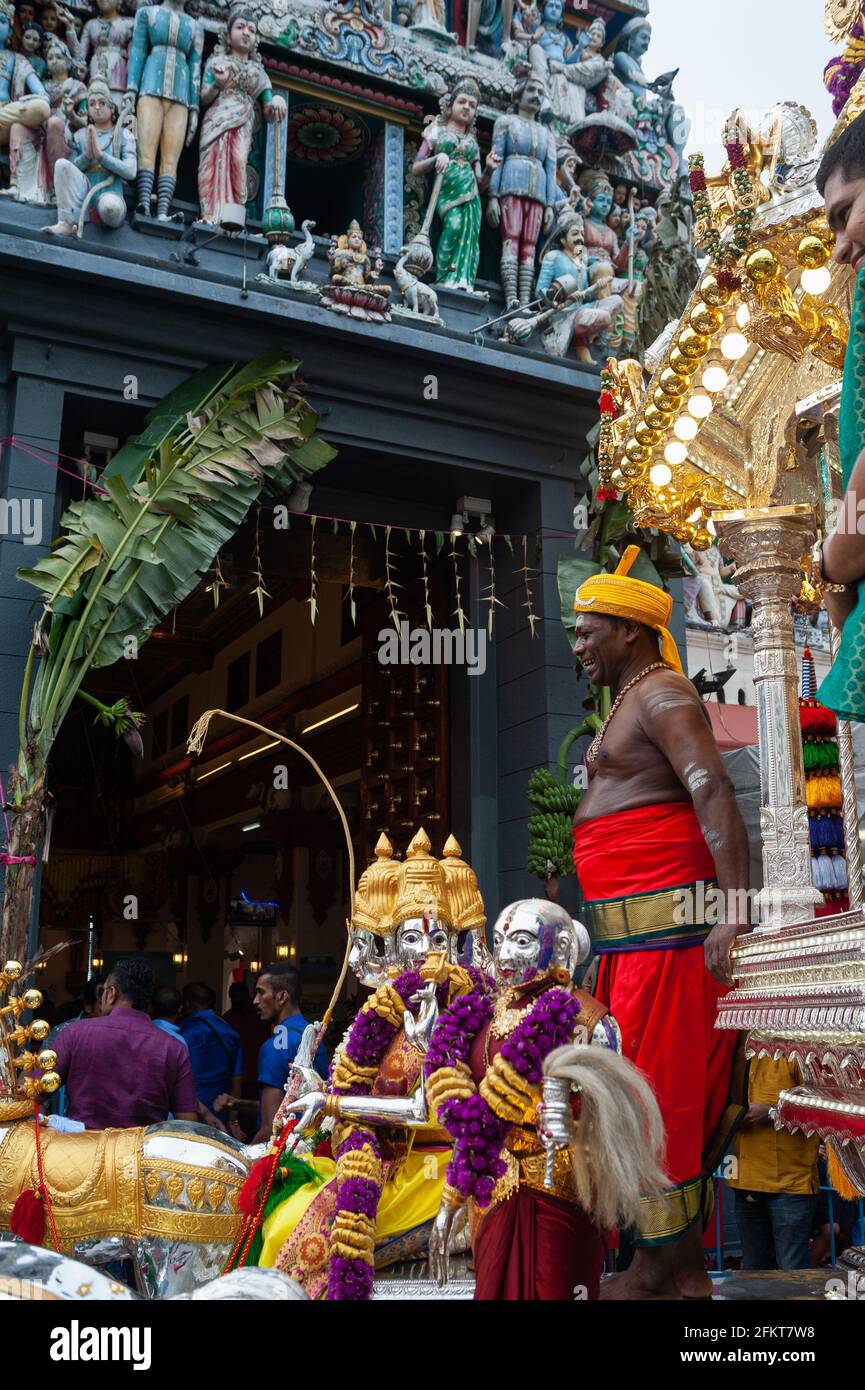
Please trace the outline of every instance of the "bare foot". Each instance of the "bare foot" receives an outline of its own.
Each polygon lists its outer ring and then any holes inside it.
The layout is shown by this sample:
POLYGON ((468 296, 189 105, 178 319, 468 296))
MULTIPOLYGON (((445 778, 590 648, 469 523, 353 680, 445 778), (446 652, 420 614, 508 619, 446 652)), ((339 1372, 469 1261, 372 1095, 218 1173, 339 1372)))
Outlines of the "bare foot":
POLYGON ((635 1269, 633 1265, 623 1272, 603 1279, 600 1286, 600 1301, 682 1301, 683 1297, 671 1272, 666 1270, 664 1279, 656 1278, 643 1270, 635 1269))
POLYGON ((698 1224, 685 1233, 672 1248, 672 1267, 677 1285, 683 1297, 691 1299, 712 1298, 713 1288, 711 1280, 706 1270, 702 1241, 702 1227, 698 1224))
POLYGON ((57 223, 44 226, 39 230, 54 235, 77 236, 77 225, 70 222, 62 221, 58 221, 57 223))

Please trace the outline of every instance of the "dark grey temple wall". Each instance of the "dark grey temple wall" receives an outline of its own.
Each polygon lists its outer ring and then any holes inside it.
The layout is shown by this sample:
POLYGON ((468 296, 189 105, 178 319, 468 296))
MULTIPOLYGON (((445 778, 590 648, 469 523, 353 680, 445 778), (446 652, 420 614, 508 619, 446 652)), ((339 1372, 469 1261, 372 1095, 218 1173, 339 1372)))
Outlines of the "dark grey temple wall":
MULTIPOLYGON (((338 448, 361 447, 370 461, 354 487, 344 479, 340 486, 357 499, 357 517, 387 515, 417 526, 434 514, 446 521, 457 497, 468 487, 496 500, 497 531, 562 533, 528 549, 535 633, 530 634, 521 548, 511 560, 499 549, 496 583, 500 598, 484 676, 453 672, 453 827, 477 871, 491 911, 538 888, 525 871, 528 774, 538 765, 554 766, 558 744, 581 715, 556 587, 556 559, 572 550, 574 482, 587 431, 596 417, 597 377, 574 364, 478 344, 469 331, 426 330, 403 319, 384 326, 356 322, 250 283, 248 298, 241 300, 236 255, 214 256, 211 270, 181 268, 167 259, 173 244, 124 232, 103 255, 88 242, 58 246, 23 225, 33 210, 16 206, 0 208, 0 295, 16 309, 7 324, 0 410, 3 436, 40 446, 56 460, 66 394, 90 400, 89 427, 99 432, 101 403, 123 401, 127 378, 136 378, 139 405, 151 406, 180 381, 211 360, 245 360, 275 343, 301 361, 307 391, 322 415, 321 430, 338 448), (396 498, 387 481, 404 458, 415 461, 396 498), (424 394, 429 377, 437 382, 434 400, 424 394)), ((22 675, 35 614, 32 592, 15 580, 16 567, 31 564, 56 533, 57 470, 22 451, 3 448, 2 499, 42 503, 43 546, 28 546, 9 536, 0 538, 0 765, 5 770, 17 754, 17 716, 22 675)), ((488 574, 481 564, 469 568, 469 610, 474 627, 486 626, 488 574)))

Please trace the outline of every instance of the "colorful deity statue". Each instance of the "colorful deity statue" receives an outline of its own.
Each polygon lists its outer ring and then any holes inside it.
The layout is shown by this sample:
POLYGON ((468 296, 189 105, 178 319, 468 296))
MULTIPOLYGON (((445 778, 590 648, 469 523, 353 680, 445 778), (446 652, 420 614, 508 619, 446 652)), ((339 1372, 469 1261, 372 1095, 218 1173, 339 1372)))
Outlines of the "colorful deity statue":
POLYGON ((127 101, 134 101, 138 125, 137 212, 149 215, 155 180, 157 192, 157 218, 167 221, 176 183, 178 162, 185 142, 189 146, 194 139, 198 124, 203 46, 203 30, 200 23, 184 12, 184 0, 163 0, 160 4, 145 5, 136 12, 127 73, 127 101), (157 154, 159 158, 159 179, 156 175, 157 154))
MULTIPOLYGON (((12 129, 17 125, 33 131, 41 129, 50 116, 50 103, 43 84, 27 58, 11 50, 9 46, 15 12, 10 0, 0 0, 0 145, 9 145, 12 129)), ((14 173, 10 173, 10 188, 0 191, 8 195, 17 196, 14 173)))
POLYGON ((567 130, 585 118, 587 110, 587 94, 603 85, 610 76, 611 64, 603 55, 606 33, 604 23, 598 19, 590 26, 579 44, 573 43, 563 27, 564 0, 545 0, 543 8, 543 26, 539 29, 530 52, 530 62, 545 80, 553 116, 562 130, 567 130))
POLYGON ((46 71, 46 64, 41 52, 44 34, 41 26, 35 22, 22 24, 20 47, 21 53, 27 58, 34 70, 40 78, 44 79, 46 71))
POLYGON ((516 7, 513 17, 510 37, 503 45, 503 55, 509 68, 517 78, 525 77, 529 71, 531 47, 536 40, 543 21, 542 13, 537 0, 516 0, 516 7))
POLYGON ((78 115, 79 107, 86 97, 87 88, 72 72, 72 57, 66 45, 60 38, 52 37, 47 41, 45 51, 47 71, 43 84, 49 99, 51 114, 45 125, 35 130, 16 122, 11 129, 9 140, 10 175, 18 200, 45 206, 51 203, 54 186, 54 169, 58 159, 69 155, 71 133, 84 122, 78 115))
POLYGON ((334 239, 328 257, 331 267, 329 281, 322 293, 322 303, 340 313, 379 322, 389 320, 390 287, 378 280, 383 268, 383 263, 379 250, 369 253, 362 229, 355 219, 351 221, 346 233, 334 239))
POLYGON ((595 362, 589 347, 598 337, 609 335, 611 328, 622 314, 624 305, 621 295, 611 292, 612 278, 590 282, 583 217, 573 213, 558 234, 559 246, 548 251, 543 257, 536 288, 536 296, 542 296, 557 280, 574 287, 562 308, 553 315, 543 330, 543 347, 553 355, 564 356, 572 344, 578 359, 587 363, 595 362))
POLYGON ((473 989, 492 989, 491 979, 470 963, 486 920, 476 877, 451 836, 440 861, 430 854, 430 841, 422 830, 413 838, 402 863, 396 862, 388 837, 380 836, 375 859, 358 882, 352 925, 354 962, 363 984, 376 987, 336 1052, 326 1090, 312 1090, 284 1109, 298 1118, 298 1130, 315 1129, 321 1120, 335 1122, 331 1136, 332 1157, 318 1154, 307 1161, 319 1181, 293 1191, 265 1222, 261 1264, 275 1265, 303 1285, 311 1297, 369 1298, 375 1269, 425 1250, 429 1226, 438 1208, 449 1152, 446 1138, 427 1122, 422 1076, 423 1053, 439 1010, 473 989))
POLYGON ((256 16, 246 4, 232 5, 223 36, 206 64, 201 91, 201 106, 204 112, 201 130, 198 184, 202 221, 214 225, 221 223, 225 206, 242 207, 247 203, 247 167, 258 103, 265 122, 280 123, 287 112, 283 97, 273 95, 266 73, 257 53, 256 16))
POLYGON ((496 996, 476 990, 444 1012, 433 1030, 424 1066, 429 1114, 449 1132, 455 1147, 430 1245, 430 1264, 439 1284, 447 1282, 452 1225, 467 1210, 471 1230, 478 1300, 597 1299, 602 1268, 604 1226, 618 1224, 623 1209, 638 1210, 641 1189, 660 1187, 663 1180, 658 1161, 662 1132, 657 1107, 646 1083, 621 1057, 620 1029, 605 1007, 571 982, 574 968, 589 952, 588 932, 558 904, 532 898, 512 904, 499 915, 493 935, 496 996), (604 1153, 616 1153, 630 1168, 614 1197, 614 1175, 604 1153), (625 1139, 624 1116, 639 1114, 636 1133, 645 1136, 647 1121, 651 1138, 625 1139), (604 1098, 604 1118, 587 1101, 589 1094, 604 1098), (612 1207, 601 1211, 597 1199, 605 1188, 612 1207), (566 1075, 555 1078, 564 1054, 566 1075), (574 1165, 577 1144, 582 1146, 582 1158, 574 1165))
POLYGON ((631 157, 639 176, 662 186, 668 186, 678 174, 681 158, 688 132, 688 123, 682 108, 675 103, 672 94, 672 84, 677 72, 667 73, 650 82, 641 65, 651 43, 652 27, 650 21, 643 17, 634 17, 624 26, 618 38, 613 61, 616 75, 632 94, 636 110, 633 122, 637 136, 637 148, 631 157))
POLYGON ((79 235, 86 217, 107 228, 117 229, 126 219, 125 185, 135 179, 137 167, 135 137, 120 123, 117 98, 104 81, 98 79, 90 83, 87 94, 88 125, 75 133, 69 158, 59 158, 55 164, 54 177, 58 211, 57 223, 43 229, 57 235, 79 235))
POLYGON ((651 238, 657 215, 652 207, 637 212, 632 223, 622 228, 624 243, 622 248, 623 268, 625 283, 620 285, 623 304, 621 315, 608 339, 609 350, 616 356, 626 358, 633 356, 638 334, 639 309, 645 289, 646 275, 649 259, 647 244, 651 246, 651 238))
POLYGON ((127 88, 128 54, 134 26, 134 18, 121 15, 118 0, 96 0, 98 15, 85 23, 79 39, 71 22, 66 27, 67 43, 76 59, 87 68, 90 79, 102 78, 113 92, 125 93, 127 88))
POLYGON ((468 290, 473 289, 478 266, 481 219, 481 193, 485 191, 500 158, 492 150, 482 170, 475 127, 480 91, 472 78, 461 80, 441 101, 441 117, 427 128, 410 173, 416 177, 435 170, 438 189, 436 209, 442 223, 436 258, 436 278, 438 283, 468 290))
POLYGON ((501 279, 508 308, 529 304, 533 287, 536 250, 541 230, 550 231, 561 195, 556 182, 556 145, 553 134, 537 119, 546 102, 546 89, 540 76, 531 74, 515 88, 513 111, 499 117, 495 122, 492 147, 498 161, 490 180, 487 219, 491 226, 500 228, 502 238, 501 279))

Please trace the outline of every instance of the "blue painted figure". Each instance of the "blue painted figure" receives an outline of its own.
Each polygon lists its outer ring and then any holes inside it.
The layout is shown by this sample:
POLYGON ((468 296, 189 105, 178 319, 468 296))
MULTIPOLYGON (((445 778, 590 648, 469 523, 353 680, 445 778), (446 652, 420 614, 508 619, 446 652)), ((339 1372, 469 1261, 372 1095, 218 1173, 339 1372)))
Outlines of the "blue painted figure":
MULTIPOLYGON (((10 50, 9 44, 15 12, 10 0, 0 0, 0 145, 8 145, 12 127, 17 124, 32 130, 40 129, 50 116, 50 103, 42 82, 28 59, 10 50)), ((15 196, 15 170, 10 170, 10 188, 0 191, 15 196)))
POLYGON ((135 100, 138 125, 138 211, 149 215, 158 153, 157 218, 167 220, 176 182, 178 161, 185 141, 189 147, 198 128, 203 46, 202 25, 184 12, 184 0, 164 0, 161 4, 142 7, 136 15, 128 65, 127 102, 135 100))

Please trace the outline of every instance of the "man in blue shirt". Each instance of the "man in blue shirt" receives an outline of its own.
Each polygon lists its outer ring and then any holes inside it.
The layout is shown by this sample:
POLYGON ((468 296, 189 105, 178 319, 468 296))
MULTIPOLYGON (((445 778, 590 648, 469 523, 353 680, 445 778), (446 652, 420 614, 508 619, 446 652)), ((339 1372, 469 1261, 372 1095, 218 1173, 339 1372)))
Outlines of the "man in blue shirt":
POLYGON ((234 1097, 240 1096, 243 1074, 243 1053, 240 1035, 216 1014, 214 1007, 216 1000, 215 992, 204 982, 195 982, 185 986, 183 993, 184 1017, 180 1026, 181 1033, 188 1046, 198 1100, 209 1110, 213 1110, 216 1098, 224 1094, 234 1097))
MULTIPOLYGON (((308 1021, 301 1012, 301 984, 299 972, 293 967, 277 962, 267 966, 257 981, 254 997, 254 1005, 262 1020, 273 1028, 273 1034, 262 1046, 259 1054, 258 1077, 260 1092, 260 1126, 253 1142, 267 1142, 271 1136, 273 1120, 284 1093, 284 1088, 290 1066, 295 1057, 308 1021)), ((314 1069, 323 1077, 327 1077, 328 1053, 321 1043, 314 1058, 314 1069)))
POLYGON ((182 1015, 182 996, 178 990, 168 987, 159 987, 155 993, 152 1011, 153 1024, 178 1040, 189 1050, 189 1045, 179 1026, 182 1015))

